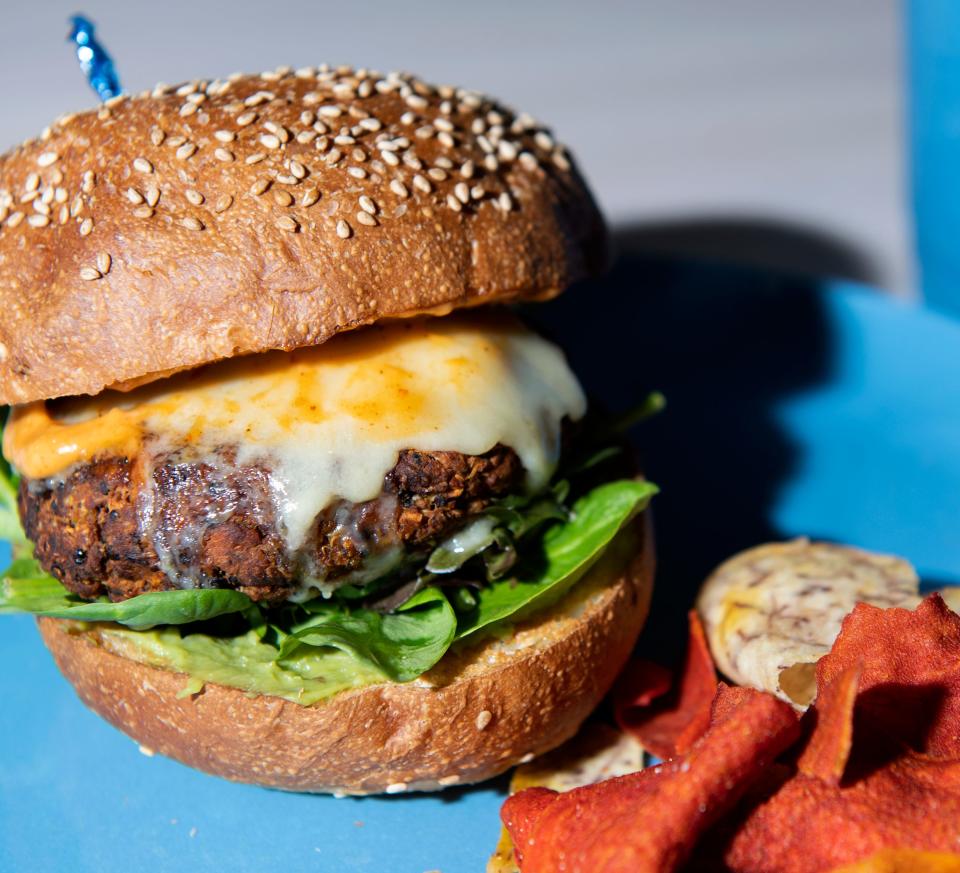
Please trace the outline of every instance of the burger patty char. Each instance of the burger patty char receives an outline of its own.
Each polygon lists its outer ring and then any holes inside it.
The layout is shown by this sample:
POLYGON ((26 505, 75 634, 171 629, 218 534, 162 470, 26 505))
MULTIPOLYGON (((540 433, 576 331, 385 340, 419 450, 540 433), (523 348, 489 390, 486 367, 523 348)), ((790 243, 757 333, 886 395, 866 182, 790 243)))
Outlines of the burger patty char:
POLYGON ((294 555, 286 547, 269 494, 269 470, 263 467, 178 460, 175 454, 153 465, 149 491, 138 459, 108 457, 77 467, 61 482, 22 481, 18 505, 26 534, 34 542, 37 561, 71 591, 88 600, 105 594, 117 601, 146 592, 191 587, 236 588, 258 601, 281 602, 297 590, 304 575, 326 580, 344 578, 374 556, 422 550, 452 532, 496 498, 517 490, 523 481, 523 467, 514 450, 500 445, 480 456, 452 452, 404 450, 385 480, 381 496, 363 503, 336 502, 319 513, 305 542, 294 555))

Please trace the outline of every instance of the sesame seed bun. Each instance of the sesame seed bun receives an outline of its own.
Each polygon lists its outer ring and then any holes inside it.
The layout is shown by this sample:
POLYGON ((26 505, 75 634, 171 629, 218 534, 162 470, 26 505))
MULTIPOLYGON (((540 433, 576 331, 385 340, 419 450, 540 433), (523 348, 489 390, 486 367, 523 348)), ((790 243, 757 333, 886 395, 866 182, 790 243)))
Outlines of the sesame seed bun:
POLYGON ((647 511, 633 528, 624 531, 594 568, 559 603, 504 632, 450 651, 433 670, 414 682, 380 684, 345 692, 308 707, 270 696, 249 697, 239 690, 210 683, 198 695, 177 699, 186 677, 126 659, 107 650, 109 644, 93 626, 40 618, 40 630, 59 667, 87 705, 145 747, 199 769, 234 780, 294 791, 362 794, 433 790, 487 779, 530 757, 549 751, 571 737, 611 685, 626 660, 647 615, 652 585, 653 549, 647 511))
POLYGON ((338 68, 239 76, 111 99, 99 109, 61 118, 40 136, 0 158, 0 403, 19 403, 71 394, 95 394, 108 385, 139 380, 245 353, 318 344, 339 332, 386 318, 492 302, 550 297, 605 262, 605 230, 593 199, 563 148, 537 123, 471 91, 429 85, 409 76, 338 68))

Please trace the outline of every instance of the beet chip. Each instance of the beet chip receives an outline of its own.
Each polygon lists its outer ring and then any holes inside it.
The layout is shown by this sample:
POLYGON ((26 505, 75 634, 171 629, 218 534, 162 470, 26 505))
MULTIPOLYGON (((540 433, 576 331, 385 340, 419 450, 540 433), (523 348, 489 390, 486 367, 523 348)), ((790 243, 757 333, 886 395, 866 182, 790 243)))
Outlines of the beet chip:
POLYGON ((736 690, 737 705, 723 705, 723 698, 733 692, 722 685, 718 694, 718 718, 685 755, 662 765, 560 794, 543 789, 523 791, 506 800, 501 817, 510 832, 523 873, 553 873, 558 870, 587 873, 657 873, 676 869, 688 856, 701 833, 733 807, 746 789, 762 777, 769 763, 799 737, 799 722, 791 707, 764 692, 736 690))
POLYGON ((675 683, 671 681, 671 674, 664 668, 651 662, 635 661, 628 665, 614 691, 614 705, 617 722, 623 730, 633 735, 647 751, 663 759, 685 753, 710 725, 711 704, 717 691, 717 678, 701 622, 696 612, 692 610, 689 614, 689 642, 683 666, 675 683))
MULTIPOLYGON (((938 595, 932 595, 913 611, 858 605, 845 622, 832 651, 818 663, 818 696, 812 708, 817 723, 798 761, 798 773, 780 786, 772 796, 749 812, 729 843, 724 859, 731 870, 743 873, 813 873, 860 862, 886 850, 911 850, 915 853, 960 852, 960 617, 947 609, 938 595)), ((924 870, 922 866, 880 866, 853 866, 853 870, 924 870)))

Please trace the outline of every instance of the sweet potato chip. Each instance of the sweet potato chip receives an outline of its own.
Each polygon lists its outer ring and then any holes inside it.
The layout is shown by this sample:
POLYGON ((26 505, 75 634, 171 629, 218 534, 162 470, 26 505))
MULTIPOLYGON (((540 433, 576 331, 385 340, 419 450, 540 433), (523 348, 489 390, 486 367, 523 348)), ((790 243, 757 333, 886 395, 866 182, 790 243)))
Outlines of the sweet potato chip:
POLYGON ((960 757, 960 616, 950 610, 938 594, 932 594, 913 611, 897 608, 885 609, 859 604, 845 620, 831 652, 818 662, 818 687, 824 688, 853 663, 863 663, 857 707, 858 718, 895 736, 917 750, 943 756, 960 757))
POLYGON ((960 617, 948 610, 939 595, 933 595, 912 611, 859 605, 845 620, 833 650, 818 663, 818 697, 811 711, 818 722, 798 762, 799 772, 750 812, 731 839, 724 857, 728 867, 740 873, 812 873, 862 861, 889 849, 947 853, 960 847, 960 617))
POLYGON ((815 722, 812 733, 798 761, 798 770, 805 775, 815 777, 828 784, 836 786, 840 784, 852 748, 854 720, 854 708, 859 688, 861 665, 857 662, 848 667, 819 692, 816 707, 808 712, 815 722))
POLYGON ((544 789, 529 789, 506 800, 501 815, 512 836, 523 873, 552 873, 557 870, 643 873, 673 870, 687 858, 700 834, 734 805, 745 790, 762 776, 770 762, 797 739, 799 732, 798 718, 791 708, 770 695, 756 691, 732 692, 721 686, 716 720, 686 754, 659 766, 561 794, 544 789), (723 697, 733 693, 738 705, 724 705, 723 697))
POLYGON ((614 707, 617 720, 621 727, 635 737, 646 750, 663 759, 685 753, 706 730, 710 723, 711 705, 717 690, 717 677, 701 623, 696 612, 692 610, 689 614, 689 640, 684 662, 675 682, 671 682, 671 673, 664 668, 650 662, 633 662, 628 666, 614 691, 614 707))
POLYGON ((918 851, 909 849, 887 849, 879 852, 865 860, 834 869, 829 873, 960 873, 960 854, 918 851))

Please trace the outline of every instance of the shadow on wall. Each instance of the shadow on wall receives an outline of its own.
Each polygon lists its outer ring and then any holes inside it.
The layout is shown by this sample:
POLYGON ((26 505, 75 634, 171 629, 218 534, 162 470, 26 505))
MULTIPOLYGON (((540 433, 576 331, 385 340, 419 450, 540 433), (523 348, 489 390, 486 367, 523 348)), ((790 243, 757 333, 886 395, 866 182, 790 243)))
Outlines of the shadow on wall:
MULTIPOLYGON (((634 435, 649 477, 663 489, 653 503, 658 545, 658 570, 652 618, 640 647, 661 661, 675 656, 685 640, 685 616, 703 579, 718 563, 739 550, 780 536, 768 520, 781 486, 796 474, 803 460, 774 415, 777 404, 830 378, 832 342, 815 279, 742 267, 650 256, 644 228, 624 228, 615 235, 620 255, 611 273, 601 281, 583 283, 548 305, 529 307, 526 318, 561 343, 595 403, 616 411, 630 406, 655 388, 667 395, 668 407, 658 418, 640 426, 634 435)), ((796 252, 824 245, 797 233, 796 252)), ((836 264, 856 262, 836 246, 836 264)), ((725 239, 731 228, 717 227, 716 239, 725 239)))
POLYGON ((775 220, 745 217, 732 218, 703 217, 695 220, 642 223, 620 229, 615 236, 619 245, 627 256, 642 253, 650 255, 691 258, 773 270, 791 275, 842 278, 877 286, 881 280, 879 270, 866 254, 857 250, 852 244, 812 228, 787 224, 775 220))

